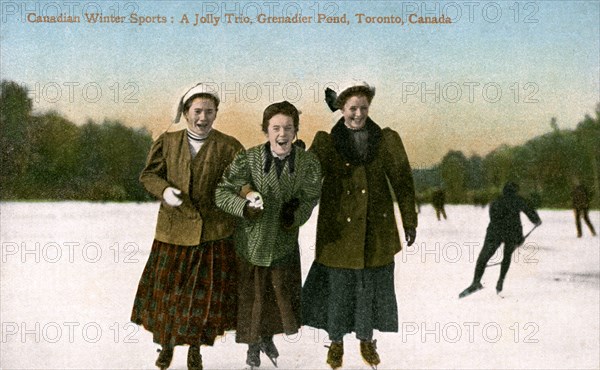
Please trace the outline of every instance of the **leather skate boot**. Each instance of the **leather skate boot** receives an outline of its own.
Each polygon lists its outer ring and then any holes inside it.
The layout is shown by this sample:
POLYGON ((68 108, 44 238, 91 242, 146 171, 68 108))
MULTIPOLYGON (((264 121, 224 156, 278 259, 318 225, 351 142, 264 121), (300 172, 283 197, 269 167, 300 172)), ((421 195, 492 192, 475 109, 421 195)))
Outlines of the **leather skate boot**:
POLYGON ((343 343, 342 341, 338 342, 333 341, 331 345, 325 347, 330 347, 327 356, 327 362, 334 370, 342 366, 343 354, 344 354, 343 343))
POLYGON ((193 345, 189 347, 188 351, 187 364, 188 370, 203 370, 202 361, 202 357, 200 353, 200 349, 199 346, 195 346, 193 345))
POLYGON ((172 360, 173 354, 173 348, 170 348, 165 346, 165 347, 156 351, 160 353, 155 363, 156 366, 162 370, 167 370, 172 360))
POLYGON ((259 367, 261 362, 260 359, 260 353, 261 349, 259 343, 255 343, 253 344, 249 344, 248 346, 246 364, 250 366, 252 370, 253 369, 259 367))
POLYGON ((271 361, 276 368, 277 366, 277 358, 279 357, 279 353, 273 341, 273 337, 266 337, 264 338, 263 338, 260 344, 260 350, 266 354, 271 361))
POLYGON ((376 349, 377 349, 376 344, 376 339, 371 341, 361 341, 360 346, 361 354, 365 362, 369 365, 374 369, 376 369, 376 366, 380 363, 380 359, 376 349))

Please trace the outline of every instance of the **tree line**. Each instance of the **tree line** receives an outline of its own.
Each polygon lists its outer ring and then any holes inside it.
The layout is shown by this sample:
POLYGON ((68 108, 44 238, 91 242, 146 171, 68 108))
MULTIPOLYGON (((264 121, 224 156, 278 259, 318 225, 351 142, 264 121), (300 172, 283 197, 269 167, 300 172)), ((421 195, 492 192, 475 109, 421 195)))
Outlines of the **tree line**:
POLYGON ((521 192, 535 207, 560 208, 571 208, 571 192, 576 184, 583 184, 593 196, 592 206, 596 208, 600 207, 600 103, 596 108, 594 117, 586 115, 574 130, 560 129, 554 117, 550 123, 550 132, 532 139, 522 145, 514 146, 502 145, 483 157, 476 155, 468 157, 461 151, 449 151, 438 164, 429 169, 415 171, 415 184, 420 202, 430 202, 433 191, 439 188, 444 189, 448 203, 464 203, 484 205, 500 194, 503 186, 508 180, 520 184, 521 192))
MULTIPOLYGON (((147 130, 128 127, 118 121, 106 120, 100 124, 89 119, 84 125, 76 125, 56 112, 33 114, 33 105, 26 88, 12 81, 2 81, 0 96, 0 200, 33 200, 147 201, 152 199, 139 183, 138 177, 152 142, 151 134, 147 130)), ((444 189, 448 203, 484 205, 500 193, 504 182, 515 181, 520 184, 522 193, 537 207, 570 207, 572 187, 579 181, 593 192, 595 208, 600 205, 600 103, 593 118, 587 114, 574 130, 561 130, 554 119, 550 123, 551 131, 519 146, 501 146, 485 156, 474 155, 467 157, 462 151, 449 151, 438 164, 428 169, 415 169, 413 174, 419 202, 430 202, 432 193, 439 188, 444 189)))
POLYGON ((145 129, 136 129, 126 126, 118 121, 106 120, 100 124, 89 119, 84 125, 76 125, 55 111, 36 115, 32 112, 33 105, 26 88, 12 81, 2 81, 0 96, 0 200, 79 200, 102 201, 143 201, 152 199, 138 181, 139 174, 144 165, 146 156, 152 142, 151 134, 145 129))

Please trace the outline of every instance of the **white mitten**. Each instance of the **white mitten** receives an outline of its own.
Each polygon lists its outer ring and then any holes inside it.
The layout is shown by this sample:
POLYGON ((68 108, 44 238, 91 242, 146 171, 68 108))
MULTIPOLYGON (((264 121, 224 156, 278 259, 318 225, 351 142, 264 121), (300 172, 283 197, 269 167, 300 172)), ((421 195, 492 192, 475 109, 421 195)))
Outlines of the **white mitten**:
POLYGON ((181 190, 172 187, 168 187, 164 190, 163 194, 163 198, 165 202, 166 203, 170 206, 175 207, 180 206, 183 202, 181 198, 179 198, 180 193, 181 195, 181 190))
POLYGON ((246 195, 246 199, 250 201, 250 206, 254 208, 258 208, 263 209, 263 200, 261 194, 255 191, 251 191, 246 195))

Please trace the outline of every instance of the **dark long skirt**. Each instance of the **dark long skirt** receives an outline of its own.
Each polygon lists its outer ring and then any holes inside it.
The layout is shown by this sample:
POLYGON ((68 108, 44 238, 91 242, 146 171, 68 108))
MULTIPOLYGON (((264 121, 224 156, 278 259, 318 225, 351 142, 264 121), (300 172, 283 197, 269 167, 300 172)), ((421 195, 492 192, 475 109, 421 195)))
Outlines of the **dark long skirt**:
POLYGON ((154 240, 151 252, 138 286, 131 317, 131 321, 144 327, 153 334, 154 343, 173 346, 187 344, 192 345, 213 345, 216 337, 236 328, 237 306, 237 274, 235 260, 234 244, 232 238, 215 241, 205 242, 198 246, 182 246, 169 244, 154 240))
POLYGON ((258 343, 262 337, 271 337, 276 334, 284 333, 288 335, 297 333, 301 325, 301 310, 300 306, 301 286, 301 275, 299 251, 281 261, 269 267, 255 266, 238 256, 239 287, 238 306, 238 322, 236 334, 236 341, 240 343, 258 343))
POLYGON ((384 332, 398 332, 398 314, 394 283, 394 263, 382 267, 361 269, 350 269, 332 268, 313 262, 302 291, 302 310, 303 324, 328 331, 330 340, 340 341, 346 333, 355 332, 358 339, 363 340, 368 340, 372 339, 374 329, 384 332))

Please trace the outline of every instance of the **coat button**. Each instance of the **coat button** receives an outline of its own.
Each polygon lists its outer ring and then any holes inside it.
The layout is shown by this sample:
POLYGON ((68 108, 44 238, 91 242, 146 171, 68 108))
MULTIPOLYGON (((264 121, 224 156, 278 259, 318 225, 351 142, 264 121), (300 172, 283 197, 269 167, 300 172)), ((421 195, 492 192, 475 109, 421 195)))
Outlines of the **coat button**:
POLYGON ((365 188, 364 190, 363 188, 361 191, 362 194, 365 194, 366 192, 365 188))
POLYGON ((349 216, 347 219, 347 222, 351 222, 351 218, 349 216))
POLYGON ((387 217, 387 213, 383 213, 383 217, 386 218, 387 217))
POLYGON ((350 166, 350 163, 348 163, 344 164, 348 167, 350 166))
POLYGON ((351 193, 348 189, 347 194, 348 195, 352 194, 351 193))

